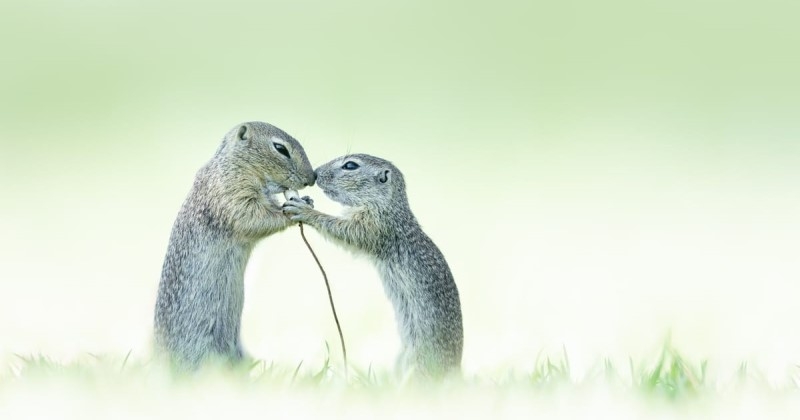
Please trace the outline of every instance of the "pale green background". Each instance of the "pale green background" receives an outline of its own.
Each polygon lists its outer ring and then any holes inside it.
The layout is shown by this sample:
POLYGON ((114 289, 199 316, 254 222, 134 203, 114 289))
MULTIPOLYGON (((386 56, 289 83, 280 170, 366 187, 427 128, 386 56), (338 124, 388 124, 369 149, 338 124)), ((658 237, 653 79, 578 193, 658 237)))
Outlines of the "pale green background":
MULTIPOLYGON (((800 235, 800 108, 799 7, 795 1, 501 2, 224 2, 6 2, 0 8, 0 256, 0 355, 35 352, 66 359, 85 352, 147 355, 155 290, 171 223, 196 171, 212 154, 224 132, 243 120, 268 120, 301 140, 314 166, 349 151, 372 153, 392 160, 406 173, 411 203, 420 221, 447 256, 461 291, 466 330, 465 371, 480 372, 530 368, 538 352, 557 354, 566 346, 577 374, 603 356, 622 359, 651 356, 670 329, 674 343, 695 358, 710 357, 722 372, 746 359, 779 378, 800 359, 799 263, 800 235)), ((316 364, 324 354, 323 339, 338 347, 322 282, 295 229, 264 241, 254 254, 248 272, 243 339, 253 356, 293 365, 302 359, 316 364)), ((311 234, 331 277, 354 364, 390 368, 398 345, 390 309, 371 266, 311 234)), ((325 210, 338 211, 316 188, 308 191, 325 210)))

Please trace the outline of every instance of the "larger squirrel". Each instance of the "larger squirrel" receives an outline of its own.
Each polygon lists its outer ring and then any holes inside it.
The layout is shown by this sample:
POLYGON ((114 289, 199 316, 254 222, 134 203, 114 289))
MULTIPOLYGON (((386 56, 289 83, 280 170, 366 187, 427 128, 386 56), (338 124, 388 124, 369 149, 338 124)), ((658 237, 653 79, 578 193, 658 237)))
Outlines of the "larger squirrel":
POLYGON ((172 363, 182 370, 193 370, 209 359, 233 362, 243 359, 244 353, 240 339, 240 327, 244 296, 243 275, 252 250, 258 241, 296 223, 284 214, 275 195, 313 185, 316 177, 304 150, 298 141, 280 129, 263 122, 245 122, 228 131, 212 159, 198 171, 193 185, 174 223, 162 269, 155 309, 154 326, 156 352, 167 356, 172 363))
POLYGON ((383 159, 362 153, 340 157, 317 168, 317 184, 329 198, 347 207, 344 217, 336 217, 319 212, 303 200, 291 199, 284 204, 284 212, 291 215, 293 220, 308 224, 327 237, 360 254, 368 256, 374 263, 380 275, 386 293, 393 305, 402 345, 399 366, 402 373, 437 379, 460 370, 463 345, 463 328, 459 294, 450 269, 441 251, 423 231, 409 207, 403 175, 393 164, 383 159))

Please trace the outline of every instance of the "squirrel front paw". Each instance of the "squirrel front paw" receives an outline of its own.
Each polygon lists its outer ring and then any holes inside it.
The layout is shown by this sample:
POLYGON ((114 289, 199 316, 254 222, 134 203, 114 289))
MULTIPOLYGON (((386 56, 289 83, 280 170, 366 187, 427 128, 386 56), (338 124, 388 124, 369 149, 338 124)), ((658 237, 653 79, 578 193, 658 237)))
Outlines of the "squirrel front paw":
POLYGON ((292 221, 307 222, 310 215, 313 210, 313 201, 310 197, 306 196, 301 198, 293 197, 282 205, 282 209, 283 213, 289 216, 292 221))

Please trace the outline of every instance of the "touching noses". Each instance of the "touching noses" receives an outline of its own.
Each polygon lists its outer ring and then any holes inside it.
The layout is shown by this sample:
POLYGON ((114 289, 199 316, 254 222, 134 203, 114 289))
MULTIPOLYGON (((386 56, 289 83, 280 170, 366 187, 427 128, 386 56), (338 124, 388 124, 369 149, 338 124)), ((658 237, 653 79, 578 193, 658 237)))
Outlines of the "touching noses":
POLYGON ((308 187, 313 186, 316 181, 317 177, 317 173, 315 172, 312 173, 312 178, 310 183, 306 183, 305 186, 308 187))

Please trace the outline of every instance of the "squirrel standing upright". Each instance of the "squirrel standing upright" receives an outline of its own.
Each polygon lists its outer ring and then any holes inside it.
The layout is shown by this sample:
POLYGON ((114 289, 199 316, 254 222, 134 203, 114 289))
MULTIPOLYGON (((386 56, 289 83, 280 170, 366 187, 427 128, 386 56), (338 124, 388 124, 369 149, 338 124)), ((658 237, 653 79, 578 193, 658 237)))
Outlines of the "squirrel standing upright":
POLYGON ((335 159, 316 169, 317 184, 329 198, 348 207, 344 217, 336 217, 319 212, 302 200, 291 199, 282 206, 292 220, 308 224, 325 236, 359 253, 367 255, 374 263, 381 277, 385 291, 393 306, 402 344, 399 364, 403 371, 431 378, 438 378, 460 370, 463 346, 463 329, 459 293, 446 260, 432 240, 424 233, 409 207, 403 175, 391 162, 370 155, 354 154, 335 159))
POLYGON ((240 327, 244 296, 243 276, 251 251, 260 239, 280 231, 296 223, 283 214, 275 195, 313 185, 316 177, 304 150, 298 141, 280 129, 263 122, 245 122, 228 131, 212 159, 198 171, 193 185, 174 223, 163 265, 154 314, 154 333, 157 354, 166 354, 172 363, 182 370, 193 370, 211 358, 234 362, 240 360, 244 354, 240 339, 240 327))

